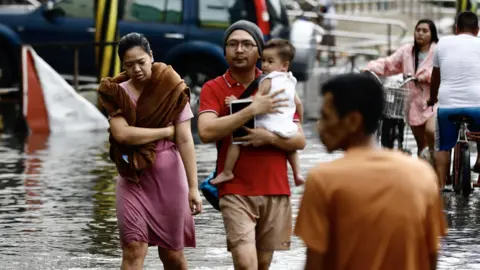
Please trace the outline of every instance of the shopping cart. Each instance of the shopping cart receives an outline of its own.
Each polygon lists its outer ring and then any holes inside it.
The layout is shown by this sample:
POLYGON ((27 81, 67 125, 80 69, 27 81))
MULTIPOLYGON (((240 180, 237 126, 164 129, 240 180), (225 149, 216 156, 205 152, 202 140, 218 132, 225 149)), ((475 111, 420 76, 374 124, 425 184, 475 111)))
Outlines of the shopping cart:
POLYGON ((383 117, 377 133, 377 137, 383 147, 394 149, 395 148, 411 154, 411 152, 407 147, 406 139, 408 136, 409 127, 405 128, 405 117, 406 105, 408 101, 408 96, 409 90, 405 86, 409 83, 415 81, 415 78, 411 76, 406 76, 402 80, 394 82, 383 82, 374 72, 367 71, 373 76, 383 85, 385 96, 385 103, 383 117))

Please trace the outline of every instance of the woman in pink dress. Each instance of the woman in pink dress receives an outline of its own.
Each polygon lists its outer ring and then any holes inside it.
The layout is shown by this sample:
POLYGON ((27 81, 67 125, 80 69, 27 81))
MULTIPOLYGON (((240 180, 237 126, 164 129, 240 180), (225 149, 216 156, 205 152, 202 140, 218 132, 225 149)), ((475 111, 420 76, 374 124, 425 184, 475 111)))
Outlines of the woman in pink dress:
MULTIPOLYGON (((123 256, 121 269, 142 269, 148 246, 158 246, 159 256, 165 269, 187 269, 187 264, 183 252, 184 247, 195 247, 195 233, 193 215, 200 213, 202 208, 202 204, 198 189, 196 161, 194 146, 190 125, 190 120, 193 116, 189 103, 185 107, 176 120, 170 126, 163 128, 141 128, 128 125, 127 121, 121 115, 110 117, 110 128, 113 138, 118 142, 125 145, 142 145, 152 142, 156 142, 156 157, 153 165, 145 170, 138 183, 119 177, 116 189, 116 208, 123 256)), ((143 35, 136 33, 132 33, 122 37, 119 43, 118 53, 124 69, 130 80, 119 84, 135 103, 150 79, 153 59, 149 43, 143 35)))
POLYGON ((395 53, 388 57, 372 61, 368 63, 365 69, 371 71, 380 76, 388 76, 400 74, 407 75, 413 75, 416 79, 417 83, 410 83, 406 86, 410 89, 406 112, 408 124, 410 125, 417 144, 419 155, 428 157, 428 153, 433 158, 434 144, 435 141, 434 134, 435 129, 434 116, 436 112, 436 107, 427 107, 426 100, 429 98, 431 73, 433 68, 433 56, 438 38, 437 30, 435 24, 430 20, 424 19, 417 22, 414 34, 414 43, 405 45, 398 49, 395 53))

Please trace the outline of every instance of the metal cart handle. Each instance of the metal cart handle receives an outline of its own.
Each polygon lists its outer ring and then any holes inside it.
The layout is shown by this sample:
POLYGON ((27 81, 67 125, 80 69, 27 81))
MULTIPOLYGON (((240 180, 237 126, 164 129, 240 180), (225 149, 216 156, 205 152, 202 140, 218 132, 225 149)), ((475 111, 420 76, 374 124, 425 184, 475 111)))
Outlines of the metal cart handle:
POLYGON ((375 77, 378 81, 379 83, 383 84, 381 80, 378 75, 373 72, 369 70, 364 70, 364 72, 369 73, 375 77))

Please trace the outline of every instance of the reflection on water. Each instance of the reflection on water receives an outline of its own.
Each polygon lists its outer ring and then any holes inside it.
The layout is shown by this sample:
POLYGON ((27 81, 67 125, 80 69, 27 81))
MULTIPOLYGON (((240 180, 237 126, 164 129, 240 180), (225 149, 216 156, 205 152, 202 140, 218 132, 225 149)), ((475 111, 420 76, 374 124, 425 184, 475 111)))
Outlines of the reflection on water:
MULTIPOLYGON (((0 269, 118 269, 121 254, 115 216, 115 167, 108 159, 107 133, 78 133, 74 134, 49 136, 37 135, 22 138, 3 136, 0 140, 0 269)), ((449 237, 445 240, 440 263, 440 269, 480 269, 480 256, 476 254, 480 246, 479 234, 480 214, 480 196, 478 190, 467 200, 452 194, 445 195, 445 204, 450 226, 449 237)), ((232 269, 230 255, 226 252, 221 215, 204 201, 205 207, 204 213, 196 218, 197 242, 198 248, 185 250, 191 269, 232 269)), ((305 129, 308 137, 308 149, 300 153, 304 172, 316 163, 330 160, 342 154, 326 155, 312 132, 312 126, 307 124, 305 129)), ((301 269, 303 264, 304 250, 300 241, 294 237, 291 251, 276 253, 271 269, 301 269)), ((213 168, 216 152, 212 145, 196 144, 200 180, 208 175, 213 168)), ((157 259, 155 249, 151 248, 146 261, 146 269, 161 269, 161 262, 157 259)), ((292 200, 296 211, 300 198, 299 191, 295 190, 292 200)))

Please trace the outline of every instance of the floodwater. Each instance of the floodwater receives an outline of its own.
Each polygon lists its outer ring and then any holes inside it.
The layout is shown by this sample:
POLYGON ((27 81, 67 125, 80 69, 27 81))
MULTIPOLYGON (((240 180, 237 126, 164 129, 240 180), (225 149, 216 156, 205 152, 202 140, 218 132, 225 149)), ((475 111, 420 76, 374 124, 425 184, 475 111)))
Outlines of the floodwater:
MULTIPOLYGON (((28 270, 37 269, 119 269, 121 254, 115 215, 115 168, 108 158, 107 133, 75 133, 48 137, 37 135, 24 139, 6 136, 0 137, 0 269, 28 270)), ((445 204, 450 226, 449 235, 444 242, 440 259, 440 269, 480 269, 480 240, 477 236, 480 232, 480 192, 476 192, 467 200, 453 194, 445 195, 445 204)), ((190 269, 233 269, 230 256, 226 249, 221 215, 204 201, 205 208, 204 213, 196 217, 197 248, 185 250, 190 269)), ((304 172, 315 164, 337 158, 341 154, 327 155, 312 131, 314 125, 306 124, 305 128, 308 139, 308 148, 300 153, 304 172)), ((276 253, 271 269, 302 269, 305 249, 297 238, 293 238, 291 251, 276 253)), ((200 180, 209 174, 213 168, 216 151, 212 145, 196 144, 200 180)), ((144 269, 163 269, 154 248, 150 248, 144 269)), ((301 190, 294 190, 293 201, 294 209, 298 208, 301 190)), ((410 137, 409 146, 414 145, 410 137)))

